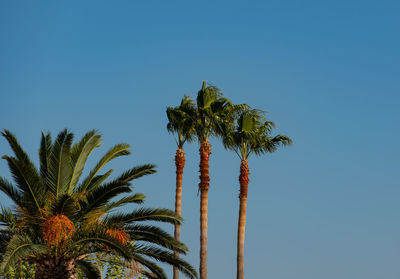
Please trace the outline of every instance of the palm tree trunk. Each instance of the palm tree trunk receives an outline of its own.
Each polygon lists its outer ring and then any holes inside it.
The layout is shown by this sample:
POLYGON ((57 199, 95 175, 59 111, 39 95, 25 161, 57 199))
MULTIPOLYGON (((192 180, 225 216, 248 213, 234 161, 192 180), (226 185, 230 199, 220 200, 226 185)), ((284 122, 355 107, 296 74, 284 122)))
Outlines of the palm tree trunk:
POLYGON ((207 279, 207 227, 208 195, 209 183, 210 179, 209 174, 209 156, 211 153, 211 147, 207 139, 201 142, 200 147, 200 179, 199 188, 201 193, 200 204, 200 279, 207 279))
POLYGON ((246 219, 247 197, 248 186, 249 180, 248 176, 249 172, 248 162, 246 158, 241 161, 239 181, 240 183, 240 196, 239 194, 240 203, 238 223, 237 256, 237 279, 244 279, 244 253, 245 231, 246 219))
MULTIPOLYGON (((175 211, 180 217, 181 215, 182 199, 182 181, 183 171, 185 163, 185 154, 183 150, 180 146, 176 152, 175 160, 176 170, 176 184, 175 207, 175 211)), ((174 232, 174 236, 177 241, 180 241, 180 234, 181 226, 177 224, 175 226, 174 232)), ((179 270, 176 266, 173 269, 173 279, 179 279, 179 270)), ((175 251, 174 252, 174 256, 179 259, 179 252, 175 251)))
POLYGON ((47 258, 36 262, 36 267, 35 278, 38 279, 78 279, 78 273, 77 273, 74 260, 66 260, 58 258, 59 259, 51 258, 47 258))

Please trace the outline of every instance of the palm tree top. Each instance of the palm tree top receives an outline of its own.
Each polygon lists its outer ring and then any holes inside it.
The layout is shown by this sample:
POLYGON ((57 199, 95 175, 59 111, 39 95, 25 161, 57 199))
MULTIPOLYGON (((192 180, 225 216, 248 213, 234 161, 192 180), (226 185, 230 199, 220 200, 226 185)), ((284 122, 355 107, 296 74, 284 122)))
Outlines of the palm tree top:
POLYGON ((274 122, 267 120, 263 111, 255 109, 250 109, 247 105, 242 107, 243 109, 237 114, 236 121, 233 125, 223 125, 222 131, 223 137, 223 144, 226 149, 234 150, 241 159, 247 159, 252 153, 259 155, 266 153, 274 153, 280 145, 284 146, 292 144, 292 140, 288 137, 280 134, 273 136, 271 134, 275 126, 274 122))
POLYGON ((177 135, 176 142, 179 148, 182 148, 186 141, 191 142, 194 138, 194 117, 195 104, 193 100, 188 95, 184 95, 179 106, 173 107, 168 107, 166 111, 168 119, 167 130, 172 133, 177 135))
POLYGON ((234 120, 230 118, 231 114, 232 104, 230 100, 224 97, 222 91, 218 87, 210 85, 207 86, 207 83, 203 80, 202 87, 198 92, 196 100, 197 105, 195 113, 195 129, 197 137, 200 142, 208 140, 211 135, 216 134, 220 125, 224 122, 234 120))
POLYGON ((144 202, 145 195, 138 193, 132 193, 132 182, 136 179, 156 172, 155 165, 145 164, 133 167, 109 180, 112 170, 103 170, 108 163, 116 158, 130 154, 129 144, 116 144, 106 152, 84 178, 81 178, 86 161, 94 149, 101 145, 101 135, 95 130, 89 131, 78 141, 73 143, 74 135, 65 128, 53 142, 49 133, 43 133, 39 150, 40 169, 36 168, 11 132, 4 129, 1 133, 8 142, 14 154, 13 156, 2 156, 7 162, 15 183, 10 182, 0 176, 0 191, 7 195, 14 203, 12 209, 0 208, 0 245, 1 257, 0 270, 4 271, 17 263, 20 258, 40 264, 44 258, 62 257, 67 260, 76 260, 77 266, 94 264, 85 258, 89 255, 107 254, 122 256, 125 260, 138 262, 160 278, 167 278, 163 270, 154 263, 152 259, 176 266, 190 278, 196 278, 196 272, 186 261, 174 258, 173 250, 184 253, 188 250, 185 245, 177 241, 169 234, 156 226, 146 225, 142 222, 151 221, 178 224, 183 220, 170 209, 156 208, 139 208, 123 214, 114 211, 125 205, 140 204, 144 202))

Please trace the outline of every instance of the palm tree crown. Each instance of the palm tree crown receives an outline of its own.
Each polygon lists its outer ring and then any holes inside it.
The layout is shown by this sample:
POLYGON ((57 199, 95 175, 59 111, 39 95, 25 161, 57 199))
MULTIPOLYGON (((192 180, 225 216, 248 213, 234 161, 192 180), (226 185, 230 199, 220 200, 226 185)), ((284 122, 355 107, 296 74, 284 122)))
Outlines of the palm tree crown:
POLYGON ((15 156, 2 156, 7 162, 15 182, 15 185, 0 176, 0 190, 15 203, 12 209, 2 208, 0 215, 0 222, 2 226, 0 233, 0 250, 4 251, 1 266, 3 271, 14 265, 21 259, 36 264, 36 278, 77 278, 77 270, 86 274, 87 278, 101 278, 100 271, 90 257, 104 255, 120 255, 128 262, 135 262, 143 267, 142 273, 152 278, 167 278, 164 271, 151 260, 161 261, 179 267, 184 274, 191 278, 196 277, 196 272, 189 264, 182 260, 174 258, 172 250, 177 250, 184 254, 187 250, 185 245, 174 240, 172 236, 155 225, 142 224, 143 220, 178 224, 182 219, 169 209, 149 208, 139 208, 127 213, 118 213, 113 211, 124 205, 144 203, 145 196, 140 193, 132 193, 132 181, 139 178, 156 172, 154 165, 146 164, 134 167, 107 181, 113 170, 102 171, 106 164, 116 158, 130 154, 129 144, 118 144, 110 148, 83 180, 81 178, 86 161, 93 150, 101 145, 101 136, 97 131, 93 130, 85 134, 80 141, 73 143, 73 134, 67 130, 61 131, 53 142, 49 133, 42 134, 39 152, 40 169, 36 168, 18 142, 14 135, 5 129, 1 134, 6 138, 15 156), (127 194, 123 197, 118 199, 119 194, 127 194))
POLYGON ((277 135, 273 137, 270 135, 274 127, 275 129, 275 124, 265 118, 262 111, 255 109, 250 109, 248 105, 241 105, 242 109, 237 118, 236 123, 230 126, 231 122, 225 122, 222 127, 223 143, 225 148, 236 152, 240 159, 248 159, 251 154, 261 155, 262 154, 275 152, 279 146, 291 144, 292 140, 288 137, 283 135, 277 135))
POLYGON ((176 107, 168 107, 166 112, 168 119, 167 130, 172 133, 176 134, 177 138, 176 141, 179 148, 182 148, 186 141, 191 142, 194 138, 194 119, 195 105, 193 100, 189 96, 185 95, 182 99, 180 105, 176 107))
POLYGON ((206 82, 203 82, 201 90, 198 92, 196 100, 197 105, 194 118, 195 120, 195 130, 198 141, 201 142, 208 141, 209 137, 217 133, 218 128, 222 123, 232 121, 231 113, 230 113, 232 106, 231 102, 226 98, 224 98, 222 92, 219 88, 210 85, 206 87, 206 82))

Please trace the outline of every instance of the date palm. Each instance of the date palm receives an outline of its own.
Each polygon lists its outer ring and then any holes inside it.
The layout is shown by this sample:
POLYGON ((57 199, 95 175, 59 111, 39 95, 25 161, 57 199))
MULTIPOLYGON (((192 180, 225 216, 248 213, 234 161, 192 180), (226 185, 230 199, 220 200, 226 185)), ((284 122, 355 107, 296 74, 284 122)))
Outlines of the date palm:
POLYGON ((53 142, 49 133, 43 134, 39 151, 40 169, 36 168, 18 142, 14 135, 5 129, 2 133, 14 152, 14 156, 2 156, 7 162, 15 183, 15 185, 0 176, 0 190, 10 198, 14 205, 11 209, 3 208, 0 213, 1 230, 0 235, 0 250, 4 251, 0 267, 3 272, 23 259, 36 265, 35 278, 72 279, 77 277, 78 271, 85 274, 89 278, 101 278, 100 270, 92 259, 106 255, 118 255, 126 261, 144 268, 141 272, 152 278, 167 278, 164 272, 153 260, 164 262, 176 266, 190 278, 196 277, 196 272, 187 262, 175 258, 172 251, 177 250, 184 254, 187 250, 184 244, 178 242, 170 235, 155 225, 146 225, 145 221, 152 221, 175 224, 179 224, 182 219, 169 209, 149 208, 138 208, 126 213, 114 212, 122 206, 143 203, 145 196, 140 193, 132 193, 132 181, 146 175, 155 173, 155 165, 146 164, 134 167, 118 175, 113 180, 107 180, 114 170, 102 171, 108 162, 118 157, 129 155, 129 144, 118 144, 110 148, 83 180, 81 178, 86 161, 93 150, 100 146, 101 136, 94 130, 86 133, 80 141, 73 143, 73 134, 67 130, 61 131, 53 142), (119 194, 126 194, 122 199, 119 194))
POLYGON ((209 140, 211 136, 215 135, 217 129, 225 122, 232 120, 230 111, 232 106, 230 101, 222 96, 221 90, 214 86, 206 86, 206 82, 203 82, 202 89, 198 92, 196 101, 197 104, 195 112, 195 133, 200 146, 199 150, 200 156, 200 181, 199 185, 200 197, 200 279, 207 279, 207 225, 208 203, 208 194, 210 177, 209 176, 209 157, 211 153, 211 146, 209 140))
MULTIPOLYGON (((193 140, 194 136, 194 124, 193 120, 194 108, 194 101, 189 97, 185 95, 178 107, 168 107, 166 111, 168 119, 167 130, 176 135, 177 150, 175 155, 176 175, 175 207, 175 213, 179 216, 181 216, 182 202, 182 181, 183 171, 185 164, 185 155, 183 147, 184 144, 193 140)), ((175 224, 174 233, 175 240, 180 241, 181 224, 175 224)), ((173 279, 179 279, 179 269, 175 266, 173 269, 173 279)), ((175 256, 179 258, 179 251, 174 251, 175 256)))
POLYGON ((246 214, 249 177, 248 157, 253 154, 258 155, 275 152, 279 146, 293 143, 289 137, 282 135, 271 136, 272 129, 275 127, 274 123, 266 120, 262 112, 258 110, 251 109, 246 105, 242 105, 242 111, 238 115, 235 125, 222 125, 223 143, 226 148, 235 152, 241 160, 239 180, 240 186, 240 191, 239 198, 240 202, 238 223, 237 246, 237 279, 244 279, 244 246, 245 236, 246 214))

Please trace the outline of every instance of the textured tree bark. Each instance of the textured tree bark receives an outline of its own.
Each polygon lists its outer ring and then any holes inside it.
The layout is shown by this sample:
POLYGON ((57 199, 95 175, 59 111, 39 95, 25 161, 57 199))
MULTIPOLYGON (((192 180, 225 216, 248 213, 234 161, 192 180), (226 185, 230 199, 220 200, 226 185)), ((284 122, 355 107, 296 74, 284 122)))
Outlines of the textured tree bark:
POLYGON ((248 163, 246 159, 241 161, 239 181, 240 183, 240 193, 239 198, 240 202, 238 223, 237 254, 237 279, 244 279, 244 251, 245 231, 246 219, 247 199, 247 195, 249 179, 248 177, 249 171, 248 163))
POLYGON ((46 258, 40 261, 36 261, 36 266, 35 279, 78 279, 78 273, 77 273, 74 260, 70 260, 50 258, 46 258))
POLYGON ((206 141, 201 142, 200 147, 200 179, 199 188, 201 193, 200 202, 200 279, 207 279, 207 224, 208 202, 208 193, 210 177, 209 176, 209 156, 211 153, 211 147, 207 139, 206 141))
MULTIPOLYGON (((185 154, 182 148, 178 148, 176 152, 175 160, 176 170, 176 184, 175 207, 175 211, 180 217, 181 215, 182 199, 182 181, 183 171, 185 163, 185 154)), ((174 234, 175 239, 180 242, 180 236, 181 226, 179 225, 175 225, 174 234)), ((177 267, 173 267, 173 279, 179 279, 179 270, 177 267)), ((175 251, 174 252, 174 256, 179 259, 179 252, 175 251)))

